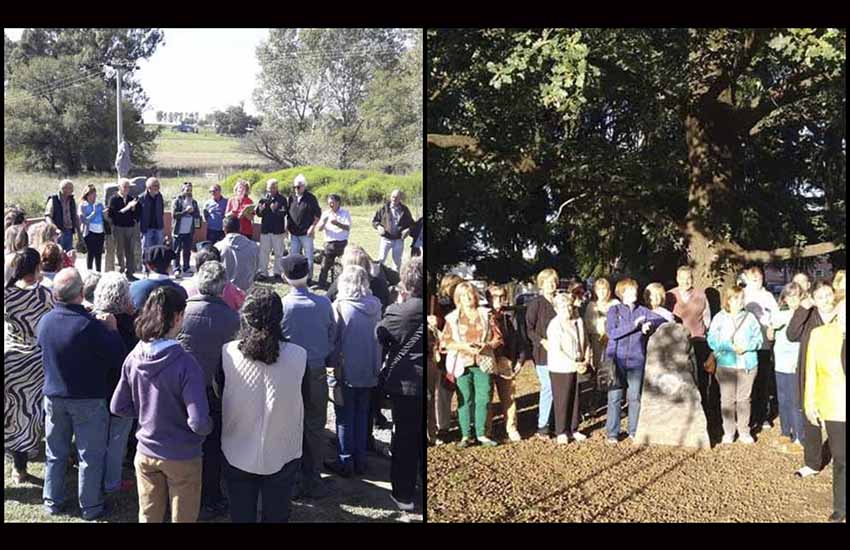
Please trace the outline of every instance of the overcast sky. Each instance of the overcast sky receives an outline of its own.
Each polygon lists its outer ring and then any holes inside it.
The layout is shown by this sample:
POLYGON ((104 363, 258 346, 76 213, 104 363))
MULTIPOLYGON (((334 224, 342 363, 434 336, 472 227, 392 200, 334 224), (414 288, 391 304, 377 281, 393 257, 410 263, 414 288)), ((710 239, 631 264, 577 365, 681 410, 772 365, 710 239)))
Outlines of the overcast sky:
MULTIPOLYGON (((268 29, 174 29, 164 28, 164 39, 150 59, 140 61, 137 76, 150 100, 144 116, 146 122, 155 122, 155 111, 200 112, 202 115, 244 101, 246 110, 250 114, 257 114, 251 98, 259 68, 255 51, 260 42, 268 38, 268 29)), ((23 29, 4 29, 11 40, 19 40, 23 29)))

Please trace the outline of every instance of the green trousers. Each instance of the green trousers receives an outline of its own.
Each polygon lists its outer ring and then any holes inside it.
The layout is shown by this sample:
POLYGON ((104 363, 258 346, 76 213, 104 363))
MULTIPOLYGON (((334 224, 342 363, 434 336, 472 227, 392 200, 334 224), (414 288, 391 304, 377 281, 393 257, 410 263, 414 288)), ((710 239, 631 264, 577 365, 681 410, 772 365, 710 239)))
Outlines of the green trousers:
POLYGON ((492 388, 490 375, 485 373, 475 366, 466 369, 463 375, 457 378, 456 384, 459 391, 458 404, 458 414, 461 433, 463 438, 469 438, 471 434, 471 415, 474 407, 476 437, 482 437, 486 436, 486 425, 488 406, 491 399, 492 388))

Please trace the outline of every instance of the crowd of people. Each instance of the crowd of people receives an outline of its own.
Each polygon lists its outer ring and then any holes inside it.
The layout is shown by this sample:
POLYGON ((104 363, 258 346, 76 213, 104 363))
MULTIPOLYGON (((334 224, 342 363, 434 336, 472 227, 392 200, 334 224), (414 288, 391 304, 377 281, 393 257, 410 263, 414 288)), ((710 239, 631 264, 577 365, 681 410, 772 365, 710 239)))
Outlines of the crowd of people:
MULTIPOLYGON (((192 522, 230 515, 233 522, 286 522, 292 498, 322 499, 335 493, 333 479, 321 476, 322 468, 343 478, 370 474, 369 451, 375 451, 374 426, 387 397, 392 411, 391 499, 400 510, 413 511, 417 482, 424 483, 424 450, 422 442, 423 313, 421 255, 401 264, 397 273, 373 260, 361 246, 347 242, 352 220, 336 194, 328 197, 328 211, 322 213, 303 176, 296 177, 290 198, 278 193, 276 181, 270 180, 255 212, 261 219, 260 244, 255 243, 248 183, 238 182, 235 199, 225 199, 218 184, 210 188, 211 198, 200 208, 187 181, 172 204, 172 240, 164 238, 163 201, 156 178, 148 178, 144 195, 132 197, 125 179, 107 205, 99 204, 94 186, 86 187, 77 208, 70 180, 60 182, 60 192, 48 199, 48 219, 41 223, 39 250, 33 247, 23 211, 7 210, 4 299, 5 450, 13 459, 14 482, 28 482, 28 465, 45 441, 44 509, 50 515, 69 513, 65 478, 69 461, 78 463, 79 513, 86 521, 110 516, 111 495, 137 490, 140 522, 163 522, 170 509, 171 522, 192 522), (311 291, 313 234, 317 228, 328 233, 327 247, 341 263, 341 273, 329 284, 326 278, 332 264, 322 267, 321 282, 328 296, 311 291), (334 403, 336 455, 326 458, 328 403, 334 403), (107 237, 113 238, 118 270, 100 269, 107 237), (85 241, 87 270, 74 268, 74 236, 85 241), (141 238, 144 276, 135 277, 134 238, 141 238), (291 287, 283 299, 266 283, 275 278, 291 287), (192 239, 202 220, 207 223, 206 242, 195 244, 192 239), (136 483, 121 476, 128 457, 132 457, 136 483), (269 254, 274 252, 273 277, 268 276, 269 254), (291 235, 289 252, 283 237, 291 235)), ((409 212, 394 191, 382 236, 405 238, 410 236, 409 212)))
POLYGON ((694 383, 699 391, 709 430, 719 444, 755 444, 758 433, 779 421, 782 439, 803 451, 804 464, 794 475, 804 478, 817 474, 833 461, 833 511, 829 521, 846 522, 845 485, 846 370, 845 365, 845 270, 838 270, 832 279, 813 284, 806 273, 798 273, 782 290, 778 301, 764 286, 764 273, 758 265, 746 268, 738 284, 721 289, 719 310, 712 312, 709 295, 714 289, 695 289, 692 268, 683 265, 676 271, 677 286, 667 290, 659 282, 646 285, 641 305, 638 282, 625 276, 614 284, 603 276, 592 281, 593 298, 586 295, 584 282, 574 280, 563 286, 555 269, 545 269, 535 277, 539 294, 521 307, 511 307, 507 285, 491 284, 481 294, 472 283, 454 274, 445 275, 429 302, 428 393, 427 431, 429 446, 448 443, 452 400, 456 393, 461 449, 477 443, 488 448, 498 445, 492 426, 496 410, 492 402, 495 386, 509 442, 520 441, 515 400, 515 378, 522 368, 534 368, 539 384, 536 437, 562 445, 584 442, 588 435, 579 431, 582 410, 605 404, 605 442, 615 446, 625 439, 634 442, 638 428, 645 374, 647 345, 661 325, 679 322, 688 332, 694 383), (627 433, 621 434, 621 416, 624 397, 627 404, 627 433), (582 383, 592 386, 591 392, 579 392, 582 383))

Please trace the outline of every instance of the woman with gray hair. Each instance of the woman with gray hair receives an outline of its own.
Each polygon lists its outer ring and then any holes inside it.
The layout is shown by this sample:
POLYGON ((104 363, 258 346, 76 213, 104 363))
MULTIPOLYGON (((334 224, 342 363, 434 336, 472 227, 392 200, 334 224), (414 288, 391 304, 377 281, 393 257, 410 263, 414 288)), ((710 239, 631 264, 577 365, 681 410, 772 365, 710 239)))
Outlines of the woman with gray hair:
POLYGON ((377 386, 382 354, 375 330, 381 319, 381 303, 370 293, 368 273, 361 266, 347 264, 339 278, 339 293, 333 305, 337 328, 337 339, 334 352, 331 357, 335 358, 334 376, 336 386, 334 391, 338 446, 338 459, 326 461, 325 467, 343 477, 365 473, 367 468, 366 459, 369 430, 369 416, 371 389, 377 386))
MULTIPOLYGON (((347 246, 341 258, 343 268, 348 265, 358 265, 366 271, 369 277, 369 286, 372 293, 382 304, 382 308, 386 308, 390 302, 390 297, 389 286, 380 269, 377 270, 378 276, 373 276, 373 263, 371 258, 367 252, 360 246, 352 243, 347 246)), ((338 280, 334 280, 328 289, 326 296, 332 301, 336 299, 338 291, 338 280)))
MULTIPOLYGON (((135 314, 129 290, 129 282, 124 274, 117 272, 107 272, 102 275, 94 291, 93 305, 96 312, 112 314, 116 319, 118 331, 124 344, 125 350, 121 363, 136 346, 138 341, 134 326, 135 314)), ((129 491, 133 486, 132 480, 122 481, 122 465, 127 452, 127 442, 135 420, 130 417, 122 417, 110 414, 104 481, 104 492, 108 494, 120 491, 129 491)), ((113 394, 120 379, 120 369, 108 372, 109 396, 113 394)))

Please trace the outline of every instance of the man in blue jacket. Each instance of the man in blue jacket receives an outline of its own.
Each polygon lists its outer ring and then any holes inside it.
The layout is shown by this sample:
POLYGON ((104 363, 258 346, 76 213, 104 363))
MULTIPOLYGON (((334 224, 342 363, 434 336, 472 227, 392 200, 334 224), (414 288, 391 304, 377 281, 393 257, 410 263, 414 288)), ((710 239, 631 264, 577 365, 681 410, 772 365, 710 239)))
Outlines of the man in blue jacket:
POLYGON ((45 509, 49 515, 61 514, 65 504, 65 475, 73 435, 79 456, 79 505, 83 519, 90 520, 101 518, 107 513, 104 503, 103 482, 107 445, 109 420, 108 403, 109 396, 108 371, 120 369, 126 352, 113 315, 107 314, 94 318, 83 306, 83 281, 76 268, 64 268, 53 280, 54 309, 43 317, 37 327, 38 344, 42 349, 45 373, 44 398, 46 437, 46 462, 43 495, 45 509))
POLYGON ((145 251, 151 247, 157 245, 162 245, 164 237, 164 200, 160 190, 160 182, 156 177, 151 177, 146 180, 146 191, 140 198, 140 209, 139 220, 142 242, 143 256, 145 251))
POLYGON ((307 351, 307 370, 302 381, 302 390, 304 405, 304 439, 300 487, 297 494, 311 498, 321 498, 330 494, 330 490, 322 484, 320 474, 326 442, 324 431, 327 420, 328 390, 326 367, 328 357, 332 352, 336 337, 336 325, 331 302, 325 297, 310 292, 307 287, 308 271, 308 259, 298 254, 291 254, 283 258, 282 265, 285 279, 292 288, 282 301, 283 310, 282 327, 283 336, 293 343, 304 347, 307 351))
POLYGON ((141 310, 151 292, 159 286, 171 286, 177 289, 183 295, 184 299, 188 298, 186 290, 169 276, 169 267, 171 260, 177 256, 169 247, 162 245, 156 245, 146 250, 144 254, 144 263, 149 273, 148 278, 133 282, 130 286, 130 293, 133 304, 137 311, 141 310))

